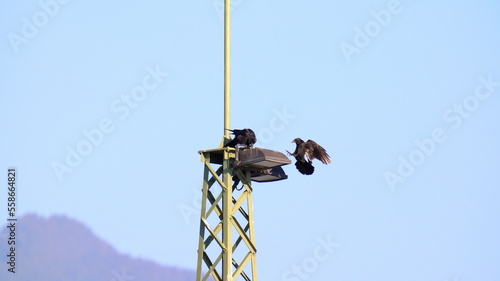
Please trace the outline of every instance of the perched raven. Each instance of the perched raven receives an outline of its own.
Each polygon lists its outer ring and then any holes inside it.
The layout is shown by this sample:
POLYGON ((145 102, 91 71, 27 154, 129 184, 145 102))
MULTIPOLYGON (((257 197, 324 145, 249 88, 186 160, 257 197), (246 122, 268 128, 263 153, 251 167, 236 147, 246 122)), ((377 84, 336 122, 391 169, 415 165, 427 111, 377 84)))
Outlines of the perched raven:
POLYGON ((299 172, 306 175, 311 175, 314 171, 314 167, 312 164, 313 159, 319 159, 322 163, 327 164, 331 163, 330 158, 331 157, 327 154, 326 150, 314 141, 313 140, 309 140, 306 142, 299 138, 295 138, 291 143, 296 143, 296 148, 293 154, 287 151, 289 155, 294 156, 297 161, 296 161, 295 165, 299 172))
POLYGON ((238 130, 240 129, 228 130, 231 131, 233 135, 234 133, 234 138, 230 141, 223 146, 225 147, 236 147, 236 145, 239 145, 249 147, 253 147, 253 146, 256 142, 257 141, 256 136, 253 130, 246 128, 247 129, 238 130))

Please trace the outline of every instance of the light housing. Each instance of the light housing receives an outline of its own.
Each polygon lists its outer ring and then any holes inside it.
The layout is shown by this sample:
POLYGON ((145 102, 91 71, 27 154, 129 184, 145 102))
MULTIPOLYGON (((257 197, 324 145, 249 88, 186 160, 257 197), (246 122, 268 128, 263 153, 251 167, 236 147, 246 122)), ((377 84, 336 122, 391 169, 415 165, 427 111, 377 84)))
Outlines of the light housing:
POLYGON ((262 148, 252 147, 254 148, 242 149, 236 149, 236 158, 234 162, 234 168, 251 171, 251 180, 258 182, 265 182, 281 180, 288 178, 281 166, 286 165, 291 163, 291 160, 284 154, 280 152, 262 148))

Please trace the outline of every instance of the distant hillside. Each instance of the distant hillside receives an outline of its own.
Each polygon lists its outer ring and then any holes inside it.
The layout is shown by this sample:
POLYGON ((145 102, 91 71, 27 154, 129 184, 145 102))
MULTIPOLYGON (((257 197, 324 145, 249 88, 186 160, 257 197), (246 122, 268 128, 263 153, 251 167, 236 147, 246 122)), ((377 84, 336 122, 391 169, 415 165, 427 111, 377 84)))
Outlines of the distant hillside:
POLYGON ((35 215, 25 215, 17 220, 16 255, 17 260, 16 269, 16 274, 8 273, 8 265, 7 248, 8 228, 3 225, 0 232, 0 280, 31 281, 144 281, 191 281, 195 279, 195 271, 174 268, 160 265, 152 261, 134 258, 117 252, 112 246, 95 236, 91 230, 78 221, 62 216, 53 216, 46 219, 35 215))

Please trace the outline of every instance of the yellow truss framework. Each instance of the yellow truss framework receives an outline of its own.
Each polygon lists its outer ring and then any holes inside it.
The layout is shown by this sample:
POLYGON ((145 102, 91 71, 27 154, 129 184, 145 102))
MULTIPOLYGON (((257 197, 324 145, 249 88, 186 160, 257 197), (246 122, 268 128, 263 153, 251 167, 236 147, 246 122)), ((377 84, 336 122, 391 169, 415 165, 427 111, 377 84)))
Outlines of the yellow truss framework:
POLYGON ((252 280, 257 281, 256 245, 255 240, 252 191, 250 172, 232 168, 235 157, 235 148, 220 148, 199 152, 204 163, 204 176, 202 193, 201 214, 199 238, 197 273, 196 281, 203 281, 208 280, 211 275, 215 281, 252 280), (233 176, 238 177, 243 186, 240 190, 233 185, 233 176), (220 165, 217 169, 212 165, 220 165), (206 266, 204 272, 203 262, 206 266))

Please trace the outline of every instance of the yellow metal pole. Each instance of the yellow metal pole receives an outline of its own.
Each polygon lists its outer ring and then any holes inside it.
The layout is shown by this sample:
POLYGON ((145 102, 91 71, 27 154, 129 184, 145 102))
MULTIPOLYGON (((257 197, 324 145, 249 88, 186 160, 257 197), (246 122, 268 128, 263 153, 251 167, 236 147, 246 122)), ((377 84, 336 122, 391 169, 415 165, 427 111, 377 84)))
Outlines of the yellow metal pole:
POLYGON ((208 197, 208 190, 210 187, 209 183, 210 175, 208 166, 210 165, 210 153, 202 153, 202 160, 204 163, 204 173, 203 180, 202 197, 203 199, 201 203, 201 216, 199 238, 198 254, 197 273, 196 280, 201 281, 203 272, 202 270, 203 258, 205 251, 205 237, 206 227, 203 222, 207 219, 207 214, 206 210, 207 206, 206 198, 208 197))
POLYGON ((229 151, 227 149, 224 151, 223 170, 223 181, 224 185, 222 189, 223 195, 222 201, 223 206, 222 223, 222 233, 223 243, 227 249, 223 249, 222 270, 222 281, 233 281, 232 274, 233 246, 232 229, 233 229, 231 220, 232 214, 232 197, 233 199, 232 190, 232 179, 231 177, 232 169, 230 161, 229 151))
POLYGON ((217 281, 235 281, 240 276, 249 281, 257 281, 256 251, 253 224, 253 206, 251 196, 250 172, 246 172, 243 182, 248 191, 243 193, 241 198, 233 198, 233 181, 235 152, 233 148, 223 148, 223 144, 230 138, 230 29, 231 0, 225 0, 224 11, 224 137, 219 149, 208 152, 202 152, 202 160, 205 164, 205 169, 202 198, 199 246, 198 250, 197 281, 206 281, 210 274, 217 281), (205 250, 213 240, 220 246, 221 252, 214 261, 205 250), (243 242, 240 247, 247 246, 249 253, 239 262, 239 256, 233 258, 233 251, 243 242), (209 227, 208 218, 213 210, 221 221, 215 228, 209 227), (213 195, 214 189, 210 190, 211 186, 215 182, 219 183, 222 189, 218 199, 214 199, 213 195), (243 220, 249 220, 244 228, 233 214, 237 211, 243 212, 243 220), (251 279, 244 270, 251 261, 252 273, 251 279), (204 277, 202 273, 203 261, 207 266, 209 271, 204 277), (216 171, 209 165, 213 163, 223 165, 216 171), (247 211, 243 210, 243 200, 247 200, 247 211), (217 155, 217 159, 212 162, 211 158, 212 152, 217 155), (222 164, 219 162, 221 150, 223 154, 222 164), (233 238, 233 227, 235 231, 235 244, 233 238), (211 202, 207 211, 207 200, 211 202), (222 229, 222 242, 219 234, 222 229), (218 205, 221 199, 222 208, 218 205))
MULTIPOLYGON (((223 234, 223 244, 227 247, 223 255, 222 267, 223 275, 222 277, 223 281, 232 281, 232 258, 232 225, 231 221, 232 199, 232 168, 230 162, 229 150, 224 150, 223 167, 223 180, 224 184, 223 189, 223 216, 222 220, 223 234)), ((224 139, 230 139, 230 73, 230 36, 231 2, 230 0, 225 0, 224 15, 224 139)))
POLYGON ((230 73, 231 75, 230 66, 230 36, 231 4, 231 0, 225 0, 224 17, 224 138, 230 139, 230 132, 228 131, 230 128, 230 73))

